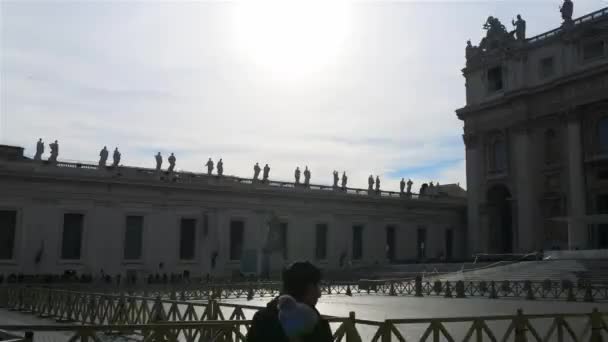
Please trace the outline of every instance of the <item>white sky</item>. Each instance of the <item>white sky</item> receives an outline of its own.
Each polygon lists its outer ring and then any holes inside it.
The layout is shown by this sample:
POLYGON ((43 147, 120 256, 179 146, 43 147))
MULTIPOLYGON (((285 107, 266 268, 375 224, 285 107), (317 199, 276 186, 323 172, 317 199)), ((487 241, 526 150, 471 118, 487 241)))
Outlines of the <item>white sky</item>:
MULTIPOLYGON (((520 13, 527 22, 528 37, 558 27, 561 21, 558 7, 561 1, 525 1, 301 2, 94 1, 0 1, 0 143, 24 146, 28 155, 32 155, 39 136, 47 143, 59 139, 61 160, 97 161, 100 148, 121 149, 123 164, 154 167, 154 154, 160 150, 165 158, 175 151, 178 169, 201 172, 208 157, 223 158, 225 173, 251 178, 253 163, 270 164, 272 179, 292 180, 295 166, 312 168, 312 183, 331 184, 332 170, 347 171, 350 186, 366 187, 368 174, 380 175, 384 189, 397 190, 399 177, 412 178, 417 191, 421 181, 458 182, 465 185, 462 125, 453 111, 464 105, 464 80, 461 74, 466 39, 478 42, 484 33, 481 27, 488 15, 498 16, 509 29, 511 19, 520 13)), ((608 6, 605 0, 575 0, 575 17, 608 6)))

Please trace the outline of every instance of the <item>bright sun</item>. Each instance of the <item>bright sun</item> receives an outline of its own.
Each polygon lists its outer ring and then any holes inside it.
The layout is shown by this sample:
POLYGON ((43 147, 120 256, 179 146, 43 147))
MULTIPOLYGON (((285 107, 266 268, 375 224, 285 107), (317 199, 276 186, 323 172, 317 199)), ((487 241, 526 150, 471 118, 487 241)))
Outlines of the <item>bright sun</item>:
POLYGON ((342 50, 350 29, 350 8, 346 2, 336 1, 319 1, 297 2, 283 0, 281 1, 257 1, 237 2, 234 7, 234 23, 236 43, 239 53, 245 54, 253 63, 280 78, 297 78, 321 71, 327 66, 335 62, 342 50))

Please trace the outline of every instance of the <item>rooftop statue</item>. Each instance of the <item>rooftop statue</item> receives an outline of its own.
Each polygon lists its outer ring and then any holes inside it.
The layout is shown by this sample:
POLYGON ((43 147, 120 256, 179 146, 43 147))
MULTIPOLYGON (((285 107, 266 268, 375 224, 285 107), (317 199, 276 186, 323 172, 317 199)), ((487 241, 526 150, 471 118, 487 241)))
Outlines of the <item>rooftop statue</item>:
POLYGON ((304 178, 305 178, 304 182, 305 186, 309 186, 310 183, 311 173, 307 166, 306 165, 304 172, 304 178))
POLYGON ((171 153, 170 157, 168 158, 169 164, 168 172, 173 172, 175 167, 176 157, 175 158, 174 153, 171 153))
POLYGON ((98 165, 101 167, 106 165, 106 163, 109 154, 106 146, 104 146, 99 155, 100 157, 98 165))
POLYGON ((374 182, 374 180, 373 175, 370 175, 368 179, 368 190, 371 191, 373 190, 374 182))
POLYGON ((405 178, 402 178, 400 184, 400 193, 403 194, 405 190, 406 183, 404 179, 405 178))
POLYGON ((333 187, 336 188, 338 187, 339 178, 339 174, 335 169, 333 172, 333 187))
POLYGON ((495 49, 503 46, 515 40, 512 35, 508 33, 505 27, 498 18, 494 18, 493 16, 489 16, 486 21, 482 28, 486 30, 486 36, 480 41, 479 48, 485 51, 495 49))
MULTIPOLYGON (((265 166, 263 172, 263 179, 264 181, 268 181, 269 176, 270 168, 268 164, 265 164, 265 166)), ((259 170, 258 173, 259 175, 259 170)))
POLYGON ((565 0, 560 8, 560 10, 561 14, 564 21, 564 23, 568 23, 572 22, 573 8, 573 4, 572 0, 565 0))
POLYGON ((300 184, 300 178, 301 172, 299 168, 300 167, 296 167, 294 174, 295 180, 295 185, 300 184))
POLYGON ((116 147, 113 153, 113 162, 112 166, 115 167, 116 167, 119 165, 121 158, 121 154, 118 149, 117 147, 116 147))
POLYGON ((515 30, 511 32, 511 35, 514 35, 517 40, 520 41, 525 41, 526 37, 526 24, 525 20, 522 19, 521 15, 517 14, 517 21, 513 20, 512 21, 512 25, 515 26, 515 30))
POLYGON ((378 175, 376 178, 376 185, 375 183, 376 187, 375 188, 376 192, 379 192, 380 190, 380 180, 378 175))
POLYGON ((413 183, 410 178, 407 183, 407 191, 406 189, 407 194, 411 194, 411 188, 413 184, 413 183))
POLYGON ((223 176, 223 161, 221 157, 217 164, 217 175, 219 176, 223 176))
POLYGON ((48 161, 53 163, 57 162, 57 159, 59 151, 58 141, 56 139, 54 142, 49 144, 50 150, 50 156, 48 159, 48 161))
POLYGON ((254 166, 254 178, 252 179, 257 180, 258 180, 259 176, 259 174, 261 170, 258 163, 256 161, 256 164, 254 166))
MULTIPOLYGON (((205 165, 207 166, 207 175, 212 175, 212 172, 214 168, 214 164, 211 158, 212 157, 210 157, 205 165)), ((219 165, 218 166, 219 168, 219 165)))
POLYGON ((162 164, 163 160, 160 152, 159 152, 155 155, 156 167, 156 171, 160 171, 162 164))
POLYGON ((36 153, 34 156, 34 160, 41 160, 42 155, 44 152, 44 144, 41 138, 40 138, 37 143, 36 146, 36 153))
POLYGON ((346 190, 347 186, 347 182, 348 178, 345 173, 345 171, 343 171, 342 180, 341 185, 343 190, 346 190))

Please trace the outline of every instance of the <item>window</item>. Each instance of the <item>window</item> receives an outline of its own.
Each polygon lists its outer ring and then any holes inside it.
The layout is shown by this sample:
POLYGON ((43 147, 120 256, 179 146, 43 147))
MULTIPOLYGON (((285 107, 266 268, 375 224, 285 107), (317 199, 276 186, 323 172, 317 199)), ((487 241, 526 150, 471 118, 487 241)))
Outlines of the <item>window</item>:
POLYGON ((75 213, 65 213, 64 215, 62 241, 61 258, 65 260, 79 260, 81 257, 81 249, 83 230, 84 215, 75 213))
POLYGON ((124 260, 137 260, 141 259, 142 255, 143 226, 143 216, 126 216, 126 222, 124 244, 124 260))
POLYGON ((195 256, 196 220, 194 219, 181 219, 180 228, 180 260, 193 260, 195 256))
POLYGON ((545 78, 553 75, 554 73, 554 58, 552 57, 548 57, 540 60, 539 66, 540 76, 541 78, 545 78))
POLYGON ((608 152, 608 117, 606 117, 601 119, 598 123, 598 136, 599 148, 601 152, 608 152))
POLYGON ((545 164, 551 164, 556 163, 559 159, 559 148, 557 136, 556 132, 552 129, 548 129, 545 133, 544 141, 545 143, 545 164))
POLYGON ((242 252, 243 248, 244 228, 244 222, 239 220, 233 220, 230 224, 230 260, 236 261, 241 260, 242 252))
POLYGON ((316 224, 316 236, 315 255, 316 260, 327 260, 327 240, 328 228, 327 224, 316 224))
POLYGON ((488 80, 488 90, 489 92, 493 92, 498 91, 503 89, 503 78, 502 67, 498 66, 500 67, 496 67, 489 69, 487 74, 488 80))
POLYGON ((284 259, 288 259, 288 224, 284 222, 281 222, 279 228, 280 226, 280 243, 281 247, 282 255, 284 259))
POLYGON ((596 41, 594 42, 590 42, 583 45, 583 60, 586 61, 603 57, 605 52, 604 51, 604 41, 596 41))
POLYGON ((353 238, 352 253, 352 259, 354 260, 358 260, 362 259, 363 255, 363 226, 357 225, 352 227, 353 238))
POLYGON ((15 246, 16 224, 17 212, 13 210, 0 210, 0 260, 9 260, 13 259, 14 248, 15 246))

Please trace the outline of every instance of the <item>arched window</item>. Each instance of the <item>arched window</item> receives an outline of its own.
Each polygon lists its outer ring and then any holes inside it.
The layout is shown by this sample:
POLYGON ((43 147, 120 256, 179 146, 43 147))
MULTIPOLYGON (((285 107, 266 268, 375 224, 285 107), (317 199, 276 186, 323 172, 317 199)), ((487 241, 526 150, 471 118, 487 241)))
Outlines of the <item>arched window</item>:
POLYGON ((608 117, 603 117, 598 123, 598 137, 599 147, 600 151, 604 152, 608 152, 608 117))
POLYGON ((490 171, 497 172, 504 171, 507 167, 507 159, 506 146, 505 141, 503 135, 498 134, 492 138, 489 145, 489 161, 490 171))
POLYGON ((556 132, 552 129, 548 129, 545 133, 544 139, 545 149, 545 164, 551 164, 555 163, 559 161, 559 145, 558 138, 556 132))

